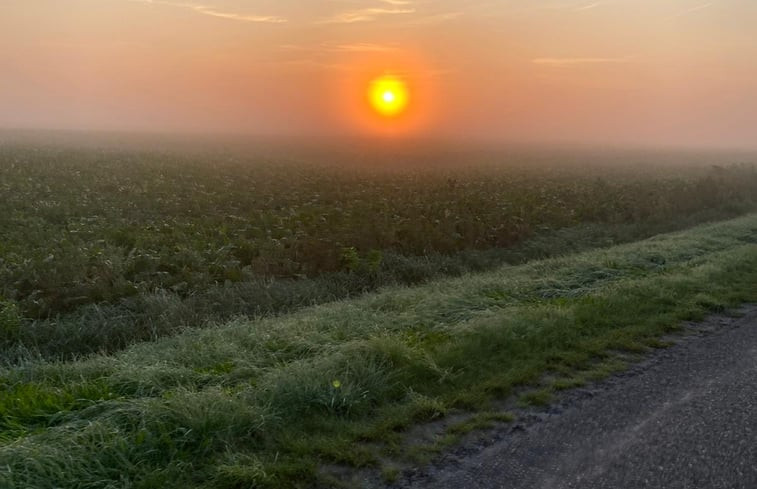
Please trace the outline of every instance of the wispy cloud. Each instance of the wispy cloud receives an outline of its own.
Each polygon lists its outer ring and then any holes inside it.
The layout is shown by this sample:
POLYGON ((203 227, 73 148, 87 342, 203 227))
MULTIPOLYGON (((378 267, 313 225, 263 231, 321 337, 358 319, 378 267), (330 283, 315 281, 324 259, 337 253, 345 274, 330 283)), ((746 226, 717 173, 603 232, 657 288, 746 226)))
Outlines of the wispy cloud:
POLYGON ((242 14, 242 13, 222 11, 210 6, 198 4, 168 1, 170 0, 129 0, 129 1, 146 4, 163 5, 180 8, 189 9, 199 14, 220 18, 244 22, 265 23, 286 23, 287 19, 279 16, 242 14))
POLYGON ((565 12, 582 11, 586 11, 613 4, 618 2, 618 0, 584 0, 582 1, 576 1, 553 3, 555 2, 545 3, 538 3, 531 7, 542 10, 561 11, 565 12))
POLYGON ((338 13, 328 18, 322 19, 317 22, 322 24, 368 22, 376 20, 380 17, 390 15, 411 14, 416 12, 415 8, 411 7, 413 1, 409 0, 380 0, 378 1, 386 6, 379 6, 354 9, 338 13))
POLYGON ((304 45, 290 44, 280 45, 279 48, 286 51, 319 53, 370 52, 393 52, 400 49, 395 45, 388 44, 380 44, 365 42, 344 43, 326 42, 313 45, 304 45))
POLYGON ((288 21, 284 18, 276 16, 262 15, 249 15, 220 11, 204 6, 192 6, 193 10, 199 13, 215 17, 223 18, 241 21, 250 22, 275 23, 284 23, 288 21))
POLYGON ((278 49, 284 52, 278 58, 277 63, 292 67, 325 69, 343 71, 353 71, 357 69, 356 65, 343 63, 344 55, 358 55, 392 53, 402 50, 398 44, 383 44, 368 42, 348 42, 326 41, 321 43, 287 44, 278 45, 278 49))
POLYGON ((324 70, 346 71, 344 72, 354 71, 354 67, 346 64, 334 63, 313 59, 296 59, 274 62, 276 65, 297 68, 324 70))
POLYGON ((552 58, 548 58, 536 58, 532 60, 533 64, 541 65, 556 66, 587 65, 585 64, 613 64, 628 63, 631 59, 627 57, 622 58, 580 57, 552 58))
POLYGON ((458 18, 464 14, 462 11, 457 11, 455 12, 451 12, 441 13, 419 18, 411 22, 412 24, 417 25, 424 25, 435 24, 449 21, 458 18))
POLYGON ((353 43, 349 44, 339 44, 332 47, 332 51, 349 52, 391 52, 399 50, 396 46, 392 46, 369 43, 353 43))
POLYGON ((702 4, 680 11, 671 18, 676 18, 684 16, 712 7, 714 4, 712 1, 707 3, 702 4))
POLYGON ((407 14, 414 13, 416 9, 404 8, 367 8, 343 12, 329 18, 321 20, 319 23, 347 23, 364 22, 376 20, 379 17, 384 15, 407 14))
POLYGON ((581 11, 588 10, 605 5, 607 2, 598 1, 580 6, 574 10, 581 11))

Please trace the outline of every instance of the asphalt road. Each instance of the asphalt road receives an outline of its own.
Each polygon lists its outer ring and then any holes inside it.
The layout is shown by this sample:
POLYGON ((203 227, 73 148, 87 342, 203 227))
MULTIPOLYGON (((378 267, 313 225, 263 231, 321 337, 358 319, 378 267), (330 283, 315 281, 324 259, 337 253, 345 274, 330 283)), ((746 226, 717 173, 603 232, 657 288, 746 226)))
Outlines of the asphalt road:
POLYGON ((527 422, 492 435, 490 441, 471 447, 464 447, 444 457, 437 463, 401 481, 398 486, 403 488, 502 489, 532 488, 539 489, 582 488, 588 489, 689 488, 757 488, 757 308, 751 306, 740 319, 712 318, 699 325, 700 332, 652 355, 628 371, 589 388, 568 394, 561 404, 527 422))

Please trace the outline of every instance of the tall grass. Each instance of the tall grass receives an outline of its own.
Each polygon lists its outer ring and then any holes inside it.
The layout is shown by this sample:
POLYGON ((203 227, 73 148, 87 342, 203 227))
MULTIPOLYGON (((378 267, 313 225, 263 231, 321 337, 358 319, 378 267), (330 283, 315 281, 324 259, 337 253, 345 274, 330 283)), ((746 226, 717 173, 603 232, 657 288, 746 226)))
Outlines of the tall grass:
POLYGON ((44 487, 304 487, 317 481, 319 464, 378 465, 383 458, 401 453, 400 433, 414 424, 444 416, 449 410, 488 410, 492 400, 508 395, 515 386, 533 383, 547 372, 570 374, 619 349, 637 351, 655 343, 659 335, 677 329, 680 321, 757 298, 757 215, 750 216, 651 239, 642 242, 432 282, 416 287, 394 287, 355 299, 321 305, 276 318, 238 319, 211 329, 197 329, 136 346, 119 353, 65 362, 30 360, 0 370, 2 427, 0 454, 0 485, 11 488, 44 487))

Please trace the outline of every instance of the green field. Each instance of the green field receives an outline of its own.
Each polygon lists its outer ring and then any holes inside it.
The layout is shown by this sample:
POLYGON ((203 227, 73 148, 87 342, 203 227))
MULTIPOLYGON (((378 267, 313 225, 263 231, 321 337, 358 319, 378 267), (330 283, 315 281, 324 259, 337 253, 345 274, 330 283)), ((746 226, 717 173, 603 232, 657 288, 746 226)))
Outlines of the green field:
POLYGON ((100 146, 0 144, 0 300, 23 320, 24 326, 8 331, 1 348, 58 357, 120 350, 129 344, 221 322, 236 316, 264 316, 354 296, 384 286, 419 284, 426 280, 488 270, 500 266, 634 240, 708 221, 733 217, 757 208, 757 176, 753 156, 712 154, 559 152, 410 151, 383 152, 374 147, 375 160, 349 152, 329 158, 314 150, 287 156, 254 148, 226 150, 126 149, 113 145, 100 146))
POLYGON ((660 345, 660 336, 679 329, 681 322, 757 298, 757 172, 741 160, 713 167, 708 157, 698 165, 607 160, 607 155, 573 156, 574 163, 561 165, 550 159, 512 161, 489 155, 464 168, 452 161, 390 169, 245 157, 239 153, 151 151, 0 145, 0 281, 3 366, 0 370, 0 486, 12 488, 192 488, 305 487, 336 484, 324 467, 370 467, 390 478, 403 463, 423 460, 471 428, 508 420, 493 404, 529 385, 522 402, 547 403, 554 390, 576 385, 617 367, 612 351, 638 352, 660 345), (409 428, 453 414, 465 417, 427 444, 407 443, 409 428))

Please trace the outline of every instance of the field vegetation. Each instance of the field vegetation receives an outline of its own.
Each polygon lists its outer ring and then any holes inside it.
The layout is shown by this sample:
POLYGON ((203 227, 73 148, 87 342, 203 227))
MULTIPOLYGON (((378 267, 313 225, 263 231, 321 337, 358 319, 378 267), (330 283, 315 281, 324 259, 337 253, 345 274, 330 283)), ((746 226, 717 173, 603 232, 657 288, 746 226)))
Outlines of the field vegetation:
POLYGON ((406 461, 421 461, 469 431, 512 419, 496 402, 518 393, 522 404, 549 404, 552 394, 623 367, 614 355, 662 346, 661 336, 681 329, 681 322, 757 299, 757 173, 749 160, 713 161, 705 155, 694 166, 630 155, 584 154, 542 157, 447 153, 418 165, 416 156, 388 155, 394 167, 332 161, 247 157, 244 152, 147 150, 6 144, 0 146, 0 488, 295 488, 339 486, 343 472, 366 467, 391 480, 406 461), (452 416, 458 420, 424 443, 407 442, 411 427, 452 416))
POLYGON ((354 296, 383 286, 416 284, 430 279, 492 269, 497 266, 633 240, 711 220, 732 217, 757 208, 757 170, 740 159, 718 167, 705 158, 694 168, 633 154, 619 165, 616 156, 589 154, 546 156, 444 153, 424 161, 417 155, 388 155, 394 163, 388 169, 367 163, 351 166, 343 161, 304 163, 293 158, 249 157, 242 152, 177 152, 8 144, 0 146, 0 299, 6 319, 5 347, 54 357, 118 350, 129 344, 232 318, 276 314, 318 303, 354 296))
MULTIPOLYGON (((524 402, 548 403, 550 391, 575 385, 596 374, 597 363, 612 359, 611 351, 639 351, 660 345, 659 336, 680 329, 680 322, 757 298, 757 214, 637 243, 560 258, 550 259, 408 288, 392 288, 360 298, 307 308, 284 316, 257 320, 237 319, 217 328, 188 330, 174 337, 143 343, 113 355, 97 355, 75 361, 28 361, 0 370, 0 486, 11 488, 50 487, 218 488, 335 486, 320 466, 375 467, 435 450, 436 446, 407 448, 402 435, 410 426, 457 412, 481 413, 466 424, 451 427, 439 443, 446 443, 480 423, 507 419, 503 413, 492 414, 492 401, 510 395, 517 386, 536 384, 548 372, 555 382, 524 396, 524 402)), ((397 475, 388 464, 387 476, 397 475)))

